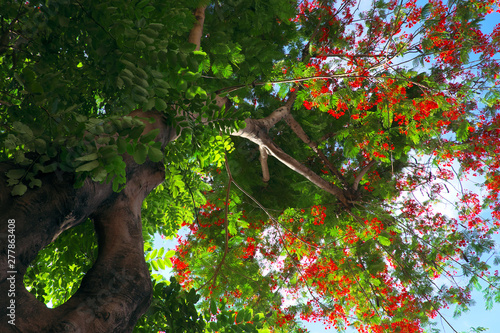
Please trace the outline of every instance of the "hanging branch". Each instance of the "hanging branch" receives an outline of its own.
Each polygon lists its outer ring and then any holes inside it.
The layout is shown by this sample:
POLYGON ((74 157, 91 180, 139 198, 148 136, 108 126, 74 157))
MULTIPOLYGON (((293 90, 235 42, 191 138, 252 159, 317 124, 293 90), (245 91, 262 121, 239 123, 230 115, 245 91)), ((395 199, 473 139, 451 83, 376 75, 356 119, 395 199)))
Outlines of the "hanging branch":
POLYGON ((296 99, 297 93, 296 91, 290 93, 286 102, 283 106, 279 108, 274 111, 268 116, 259 120, 260 124, 268 131, 277 123, 291 114, 291 110, 296 99))
POLYGON ((263 146, 259 146, 260 155, 259 159, 261 164, 262 172, 262 178, 263 182, 267 183, 270 179, 270 175, 267 161, 268 159, 268 153, 265 147, 263 146))

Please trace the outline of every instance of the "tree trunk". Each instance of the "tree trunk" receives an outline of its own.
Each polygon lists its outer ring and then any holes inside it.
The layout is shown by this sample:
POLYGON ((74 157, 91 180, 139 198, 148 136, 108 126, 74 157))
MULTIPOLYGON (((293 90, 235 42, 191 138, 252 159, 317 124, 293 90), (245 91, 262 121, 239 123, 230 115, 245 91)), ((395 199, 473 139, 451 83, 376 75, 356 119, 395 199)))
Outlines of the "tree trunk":
MULTIPOLYGON (((123 157, 127 165, 127 186, 119 193, 114 193, 110 184, 98 184, 88 179, 80 189, 73 188, 73 174, 59 172, 45 175, 42 179, 43 184, 41 188, 30 190, 21 197, 12 197, 6 182, 5 172, 16 165, 3 162, 0 166, 0 316, 0 332, 131 332, 137 320, 148 308, 152 293, 150 276, 144 258, 141 222, 141 205, 148 193, 164 180, 164 163, 154 163, 148 160, 143 165, 137 165, 131 157, 127 155, 123 157), (48 308, 27 291, 22 281, 28 266, 42 248, 56 239, 62 232, 83 222, 88 218, 93 220, 98 239, 99 251, 97 261, 84 277, 78 291, 64 304, 54 309, 48 308)), ((162 117, 156 113, 135 111, 132 116, 155 117, 155 124, 147 123, 143 134, 155 128, 161 128, 157 139, 164 145, 175 138, 175 130, 164 123, 162 117)))

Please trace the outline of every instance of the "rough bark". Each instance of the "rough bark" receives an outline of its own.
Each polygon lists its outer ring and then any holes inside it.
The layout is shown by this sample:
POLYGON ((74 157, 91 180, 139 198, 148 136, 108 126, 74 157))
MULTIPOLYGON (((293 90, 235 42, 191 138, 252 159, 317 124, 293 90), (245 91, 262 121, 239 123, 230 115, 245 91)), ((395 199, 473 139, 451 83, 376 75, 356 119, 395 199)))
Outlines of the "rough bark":
MULTIPOLYGON (((72 175, 67 173, 53 173, 44 176, 42 188, 30 190, 21 197, 11 197, 4 173, 15 165, 6 163, 0 165, 0 266, 0 332, 131 332, 137 320, 148 308, 152 290, 150 276, 144 259, 141 223, 141 205, 147 194, 164 180, 164 164, 149 161, 139 166, 127 155, 123 157, 127 165, 127 185, 121 193, 114 193, 110 184, 100 184, 87 180, 82 188, 74 189, 72 175), (27 291, 22 282, 28 266, 42 248, 57 238, 62 232, 83 222, 89 217, 93 220, 98 239, 99 252, 97 261, 83 279, 80 288, 66 303, 54 309, 48 308, 27 291), (9 234, 8 221, 14 221, 15 248, 9 253, 7 238, 9 234), (15 267, 8 267, 8 254, 15 254, 15 267), (15 301, 14 316, 9 317, 11 300, 15 301), (10 291, 16 292, 14 297, 6 297, 10 291), (15 326, 8 323, 11 318, 15 318, 15 326)), ((160 133, 157 138, 164 145, 176 137, 175 130, 164 123, 161 114, 137 111, 131 115, 156 118, 154 125, 147 122, 145 132, 160 127, 160 133)))

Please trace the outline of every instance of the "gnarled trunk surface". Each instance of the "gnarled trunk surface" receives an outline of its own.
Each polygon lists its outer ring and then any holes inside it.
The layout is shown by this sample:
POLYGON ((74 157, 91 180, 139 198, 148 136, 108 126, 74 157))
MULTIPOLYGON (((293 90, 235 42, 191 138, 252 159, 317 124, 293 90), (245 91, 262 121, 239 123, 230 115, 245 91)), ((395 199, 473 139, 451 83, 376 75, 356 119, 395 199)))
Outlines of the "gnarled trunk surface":
MULTIPOLYGON (((152 293, 151 279, 144 258, 141 222, 141 205, 148 193, 164 180, 164 164, 148 161, 140 166, 128 155, 123 157, 127 165, 127 186, 119 193, 114 193, 110 184, 100 184, 87 180, 82 188, 73 188, 73 178, 71 174, 55 172, 44 176, 42 188, 30 190, 21 197, 12 197, 4 173, 16 165, 5 163, 0 165, 0 313, 0 332, 131 332, 137 320, 148 308, 152 293), (97 261, 84 277, 78 291, 64 304, 51 310, 27 291, 23 284, 23 278, 28 266, 42 248, 52 242, 64 231, 85 221, 88 217, 93 220, 98 238, 99 251, 97 261)), ((144 132, 160 127, 160 133, 157 138, 164 145, 175 138, 175 130, 164 123, 159 113, 135 111, 132 116, 154 117, 157 121, 153 124, 147 123, 144 132)))

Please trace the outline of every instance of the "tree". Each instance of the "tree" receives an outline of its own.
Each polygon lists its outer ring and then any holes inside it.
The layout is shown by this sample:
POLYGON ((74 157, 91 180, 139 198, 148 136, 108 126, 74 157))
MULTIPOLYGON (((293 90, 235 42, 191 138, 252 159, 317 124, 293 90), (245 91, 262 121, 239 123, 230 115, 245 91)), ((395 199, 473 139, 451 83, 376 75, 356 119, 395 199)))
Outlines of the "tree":
POLYGON ((482 256, 494 252, 492 236, 500 226, 498 192, 500 188, 498 57, 500 25, 487 34, 480 24, 499 7, 496 1, 431 1, 422 6, 411 0, 367 3, 351 1, 175 1, 55 1, 4 2, 0 11, 0 42, 1 196, 2 258, 0 272, 3 318, 0 328, 6 332, 80 331, 84 332, 175 331, 302 331, 297 319, 320 320, 339 328, 351 324, 361 332, 417 332, 450 303, 465 311, 471 303, 470 292, 475 286, 483 290, 489 305, 500 299, 499 278, 482 256), (455 219, 435 210, 438 203, 444 201, 452 179, 475 173, 485 176, 485 199, 473 192, 461 190, 455 219), (192 232, 180 241, 175 253, 151 248, 154 233, 173 237, 182 225, 192 232), (172 265, 178 280, 167 281, 150 270, 172 265), (451 284, 440 286, 436 278, 447 277, 451 284), (467 279, 463 284, 457 278, 459 268, 467 279), (460 175, 454 175, 453 163, 460 166, 460 175))

